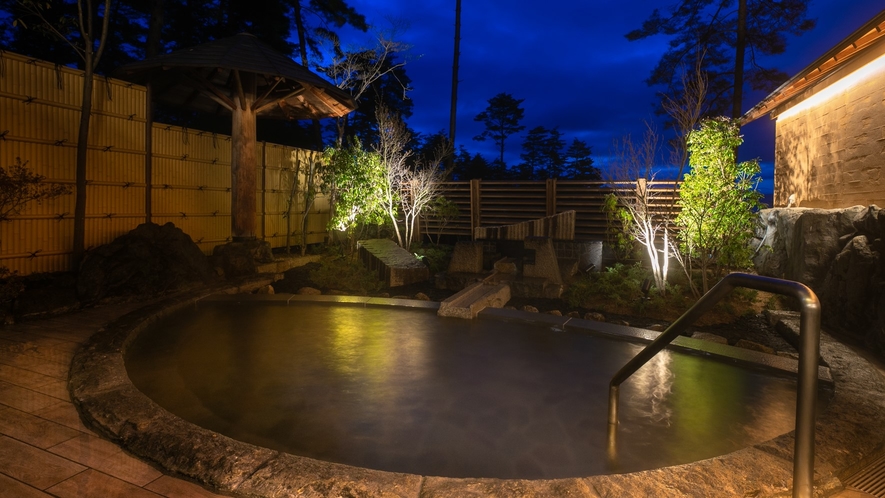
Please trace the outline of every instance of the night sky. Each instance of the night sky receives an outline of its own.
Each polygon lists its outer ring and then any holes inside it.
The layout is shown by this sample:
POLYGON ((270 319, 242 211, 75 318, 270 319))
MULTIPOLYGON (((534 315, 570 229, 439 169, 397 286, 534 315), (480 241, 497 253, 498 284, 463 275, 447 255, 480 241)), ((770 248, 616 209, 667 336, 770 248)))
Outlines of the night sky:
MULTIPOLYGON (((668 39, 663 36, 631 42, 623 35, 640 26, 656 7, 665 12, 676 0, 599 0, 591 1, 463 0, 456 143, 491 160, 496 156, 494 143, 473 141, 483 126, 473 118, 488 106, 487 100, 503 91, 523 101, 525 130, 519 136, 508 139, 506 162, 510 167, 520 162, 521 143, 526 132, 536 126, 558 127, 567 145, 577 137, 591 145, 597 165, 604 164, 614 140, 625 135, 641 138, 645 120, 654 120, 655 89, 644 83, 665 49, 668 39)), ((389 19, 399 19, 408 25, 398 38, 413 45, 406 71, 412 81, 413 116, 406 120, 418 133, 448 132, 454 28, 454 0, 349 0, 349 4, 365 16, 370 24, 383 28, 390 27, 389 19)), ((794 75, 885 8, 881 0, 810 0, 808 16, 818 20, 814 30, 789 40, 786 54, 762 62, 794 75)), ((774 149, 774 123, 765 117, 744 128, 745 143, 740 152, 741 159, 759 158, 763 165, 763 191, 771 192, 774 149)), ((351 32, 341 34, 358 46, 371 46, 371 35, 351 32)), ((749 109, 767 95, 745 91, 744 110, 749 109)))

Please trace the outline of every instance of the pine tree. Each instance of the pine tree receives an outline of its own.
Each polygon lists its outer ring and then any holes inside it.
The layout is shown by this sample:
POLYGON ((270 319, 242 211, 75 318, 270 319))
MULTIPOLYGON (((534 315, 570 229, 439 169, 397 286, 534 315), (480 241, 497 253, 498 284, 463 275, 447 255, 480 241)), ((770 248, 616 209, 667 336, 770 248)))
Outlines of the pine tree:
POLYGON ((488 107, 474 118, 474 121, 482 122, 486 128, 483 132, 476 136, 473 140, 482 141, 491 138, 499 148, 500 154, 498 161, 501 165, 505 165, 504 156, 506 138, 526 128, 518 123, 524 118, 524 109, 519 106, 525 99, 514 99, 510 94, 500 93, 488 100, 488 107))
POLYGON ((693 67, 699 60, 709 82, 705 115, 730 115, 734 118, 740 117, 744 84, 749 83, 752 89, 769 91, 787 79, 787 75, 778 70, 762 67, 762 62, 756 57, 781 54, 786 50, 787 35, 800 35, 814 27, 815 22, 807 17, 808 0, 682 0, 665 15, 656 8, 641 28, 626 34, 627 39, 633 41, 663 35, 670 37, 669 48, 652 72, 647 83, 665 87, 664 94, 673 97, 682 93, 680 68, 693 67))
POLYGON ((599 169, 593 166, 592 151, 591 147, 585 142, 576 138, 572 142, 569 146, 564 155, 565 167, 565 176, 571 179, 592 181, 601 179, 601 173, 599 169))

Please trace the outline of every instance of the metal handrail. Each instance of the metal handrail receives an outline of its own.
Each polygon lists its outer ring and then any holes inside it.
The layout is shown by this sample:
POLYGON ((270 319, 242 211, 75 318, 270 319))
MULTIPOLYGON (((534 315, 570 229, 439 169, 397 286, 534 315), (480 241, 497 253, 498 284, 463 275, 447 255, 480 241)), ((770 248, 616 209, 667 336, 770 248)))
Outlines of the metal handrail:
POLYGON ((813 491, 815 410, 817 398, 818 365, 820 346, 820 305, 817 297, 811 289, 798 282, 741 273, 734 273, 727 276, 704 295, 701 299, 615 374, 610 382, 608 420, 609 450, 614 451, 618 417, 619 386, 628 378, 683 332, 687 327, 735 288, 742 287, 795 297, 801 302, 798 386, 793 467, 793 498, 811 498, 813 491))

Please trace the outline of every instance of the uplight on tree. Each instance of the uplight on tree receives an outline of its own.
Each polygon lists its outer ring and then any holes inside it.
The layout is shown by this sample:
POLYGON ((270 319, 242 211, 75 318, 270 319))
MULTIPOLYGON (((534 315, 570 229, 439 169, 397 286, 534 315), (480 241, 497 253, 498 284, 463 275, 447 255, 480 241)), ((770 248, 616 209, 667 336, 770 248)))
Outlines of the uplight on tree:
POLYGON ((738 267, 748 264, 751 251, 749 244, 755 224, 755 212, 760 206, 761 195, 757 190, 760 169, 758 161, 736 162, 736 149, 743 141, 737 120, 722 117, 703 120, 700 127, 688 136, 689 168, 679 192, 679 205, 681 210, 676 220, 681 229, 679 235, 683 257, 689 270, 693 267, 700 271, 704 294, 722 274, 724 269, 738 267))

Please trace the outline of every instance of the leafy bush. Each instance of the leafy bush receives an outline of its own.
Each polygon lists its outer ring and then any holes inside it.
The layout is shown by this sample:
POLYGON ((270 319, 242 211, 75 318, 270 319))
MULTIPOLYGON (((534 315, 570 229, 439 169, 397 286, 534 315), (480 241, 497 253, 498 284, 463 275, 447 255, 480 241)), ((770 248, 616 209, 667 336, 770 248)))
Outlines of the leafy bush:
POLYGON ((378 279, 377 275, 364 267, 359 261, 346 257, 337 257, 335 258, 326 258, 321 261, 321 267, 311 272, 310 277, 315 284, 326 289, 333 289, 360 295, 366 295, 378 291, 383 288, 383 283, 378 279))
POLYGON ((353 139, 346 147, 338 148, 329 147, 324 152, 324 160, 327 166, 321 170, 322 183, 321 190, 328 195, 332 206, 332 215, 328 225, 330 229, 345 231, 353 238, 353 228, 359 225, 375 225, 384 222, 386 214, 383 203, 384 192, 382 187, 387 181, 384 167, 378 154, 364 149, 358 139, 353 139))
POLYGON ((563 297, 570 306, 578 307, 585 306, 592 301, 607 300, 622 305, 627 304, 636 299, 643 297, 642 286, 643 281, 649 276, 649 272, 638 263, 631 265, 617 263, 603 271, 583 276, 571 284, 563 297))
POLYGON ((429 267, 431 275, 447 270, 453 251, 453 246, 447 245, 430 245, 432 246, 413 247, 413 253, 429 267))
POLYGON ((619 204, 619 200, 616 194, 609 194, 604 197, 602 209, 606 217, 606 241, 611 249, 615 256, 616 260, 620 261, 628 259, 634 256, 635 249, 631 235, 627 228, 633 221, 630 212, 619 204))
MULTIPOLYGON (((43 201, 71 193, 71 186, 47 183, 44 176, 33 172, 27 167, 28 162, 16 156, 15 163, 7 168, 0 167, 0 222, 9 220, 10 217, 19 214, 27 204, 34 202, 39 204, 43 201)), ((0 266, 0 302, 4 307, 16 299, 24 289, 23 279, 4 266, 0 266)))
POLYGON ((687 272, 691 273, 692 266, 700 270, 703 293, 707 292, 721 277, 726 269, 745 267, 749 262, 751 250, 748 243, 752 237, 756 218, 755 211, 761 207, 761 195, 756 189, 760 179, 758 161, 737 162, 736 149, 743 141, 740 132, 740 121, 725 118, 703 120, 699 129, 692 132, 687 139, 691 170, 685 176, 679 191, 679 205, 681 209, 676 221, 681 228, 679 235, 687 272))
MULTIPOLYGON (((432 220, 437 223, 436 238, 435 244, 439 246, 443 230, 449 222, 457 219, 460 215, 460 211, 458 205, 441 195, 430 202, 424 214, 426 221, 432 220)), ((433 239, 428 231, 428 236, 433 239)))
POLYGON ((71 193, 71 187, 66 185, 46 183, 44 176, 33 172, 27 167, 28 161, 23 161, 17 156, 15 164, 7 168, 0 167, 0 221, 8 220, 10 216, 17 215, 28 203, 35 202, 39 204, 43 201, 71 193))
POLYGON ((0 266, 0 308, 6 308, 8 304, 15 300, 24 289, 23 279, 16 272, 10 271, 6 266, 0 266))

